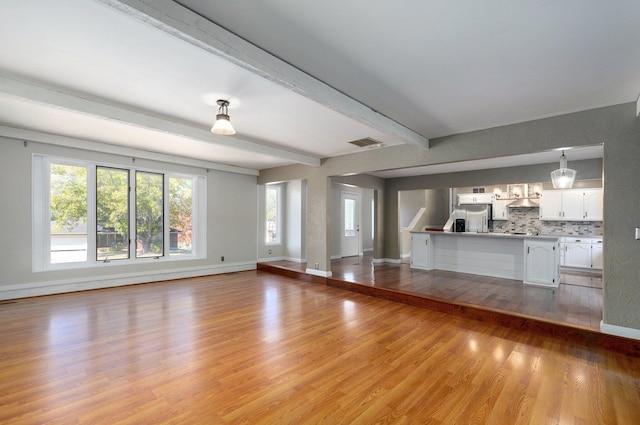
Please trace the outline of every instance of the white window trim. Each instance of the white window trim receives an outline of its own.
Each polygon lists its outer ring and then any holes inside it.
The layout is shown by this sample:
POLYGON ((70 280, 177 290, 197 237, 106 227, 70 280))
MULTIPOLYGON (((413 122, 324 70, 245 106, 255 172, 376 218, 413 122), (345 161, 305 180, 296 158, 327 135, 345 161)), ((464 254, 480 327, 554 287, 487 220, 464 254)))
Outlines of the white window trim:
MULTIPOLYGON (((190 261, 206 258, 206 177, 202 175, 179 173, 156 169, 150 169, 82 160, 39 154, 34 154, 32 162, 32 268, 32 272, 106 267, 157 262, 190 261), (135 171, 158 173, 165 175, 165 233, 164 256, 157 258, 152 257, 136 258, 130 244, 130 258, 105 262, 96 260, 96 239, 88 233, 95 228, 96 208, 95 178, 97 165, 128 170, 135 180, 135 171), (87 261, 54 264, 50 262, 51 235, 50 228, 50 167, 51 163, 57 163, 87 167, 87 261), (170 244, 170 219, 168 203, 169 178, 193 178, 192 197, 192 217, 193 241, 191 254, 178 256, 169 254, 170 244)), ((135 221, 131 221, 130 229, 130 238, 135 250, 135 228, 131 228, 135 221)), ((134 189, 135 181, 133 181, 130 202, 134 202, 134 189)), ((135 203, 130 205, 130 214, 135 214, 135 203)))
POLYGON ((282 242, 283 238, 283 220, 282 213, 283 215, 282 200, 283 188, 282 184, 266 184, 265 187, 265 198, 264 202, 265 214, 264 218, 265 234, 265 238, 264 242, 265 246, 280 246, 284 243, 282 242), (277 193, 277 222, 278 236, 276 241, 270 242, 266 241, 267 223, 267 189, 276 189, 277 193))

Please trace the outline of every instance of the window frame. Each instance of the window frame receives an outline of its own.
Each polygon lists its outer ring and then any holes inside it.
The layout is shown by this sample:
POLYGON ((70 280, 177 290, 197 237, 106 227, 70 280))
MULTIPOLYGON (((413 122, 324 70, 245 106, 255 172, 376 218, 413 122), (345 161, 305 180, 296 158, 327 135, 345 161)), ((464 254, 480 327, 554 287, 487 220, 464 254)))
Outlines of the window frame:
POLYGON ((41 154, 33 154, 32 163, 32 272, 107 267, 115 265, 128 265, 155 262, 200 260, 206 258, 206 188, 207 180, 206 176, 165 170, 131 166, 41 154), (51 164, 58 164, 87 167, 87 261, 51 263, 51 201, 51 164), (96 219, 96 167, 103 167, 127 170, 129 178, 129 258, 110 261, 97 260, 96 219), (135 216, 135 178, 136 172, 163 174, 163 207, 164 211, 163 222, 163 255, 159 257, 138 257, 130 250, 135 248, 135 230, 131 225, 136 223, 131 221, 135 216), (192 179, 191 206, 192 249, 190 254, 170 254, 170 217, 169 182, 171 178, 192 179))
POLYGON ((265 198, 264 202, 265 214, 264 224, 265 228, 264 237, 264 242, 265 246, 278 246, 282 245, 283 235, 283 216, 282 218, 283 210, 283 205, 282 198, 283 188, 282 184, 267 184, 265 187, 265 198), (276 221, 277 237, 275 241, 268 241, 267 237, 268 233, 268 212, 267 214, 268 193, 267 195, 269 189, 275 190, 277 194, 276 211, 276 221))

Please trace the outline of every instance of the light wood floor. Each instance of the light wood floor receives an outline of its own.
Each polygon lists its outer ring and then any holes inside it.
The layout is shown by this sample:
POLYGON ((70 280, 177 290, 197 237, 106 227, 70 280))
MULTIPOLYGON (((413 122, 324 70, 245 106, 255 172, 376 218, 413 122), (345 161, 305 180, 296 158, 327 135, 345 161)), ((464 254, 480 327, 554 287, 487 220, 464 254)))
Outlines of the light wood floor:
POLYGON ((264 272, 252 271, 223 275, 27 299, 0 304, 0 424, 10 424, 458 424, 637 424, 640 417, 640 358, 494 325, 264 272))

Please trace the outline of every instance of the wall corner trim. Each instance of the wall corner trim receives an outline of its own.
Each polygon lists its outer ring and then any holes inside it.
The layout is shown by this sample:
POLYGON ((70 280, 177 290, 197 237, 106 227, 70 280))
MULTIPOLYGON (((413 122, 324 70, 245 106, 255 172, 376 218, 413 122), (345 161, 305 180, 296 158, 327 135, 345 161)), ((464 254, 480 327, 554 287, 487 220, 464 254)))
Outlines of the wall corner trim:
POLYGON ((316 276, 325 277, 330 277, 332 276, 332 272, 330 271, 325 271, 307 268, 305 271, 305 273, 316 276))
POLYGON ((629 328, 621 326, 608 324, 601 321, 600 324, 600 328, 601 332, 612 335, 624 337, 637 340, 640 340, 640 329, 629 328))

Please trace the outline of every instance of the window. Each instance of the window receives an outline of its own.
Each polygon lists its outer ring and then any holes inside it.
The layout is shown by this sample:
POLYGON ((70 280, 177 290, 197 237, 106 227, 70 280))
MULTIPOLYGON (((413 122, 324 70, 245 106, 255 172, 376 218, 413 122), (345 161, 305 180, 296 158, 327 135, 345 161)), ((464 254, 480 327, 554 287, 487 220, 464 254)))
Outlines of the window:
POLYGON ((54 264, 87 261, 87 167, 62 163, 51 164, 49 176, 50 210, 49 231, 50 236, 49 251, 49 261, 54 264))
POLYGON ((265 243, 273 245, 281 243, 281 186, 277 185, 267 185, 265 193, 266 229, 265 243))
POLYGON ((129 170, 121 169, 102 167, 96 167, 96 260, 105 261, 129 258, 129 170))
POLYGON ((163 185, 164 179, 162 174, 149 173, 137 171, 136 176, 136 257, 159 257, 164 255, 164 233, 163 229, 164 221, 164 192, 163 185))
POLYGON ((344 201, 344 221, 345 219, 344 228, 344 237, 352 237, 356 235, 355 221, 355 214, 356 200, 347 198, 344 201))
POLYGON ((205 177, 111 166, 35 155, 34 160, 34 178, 33 257, 34 271, 42 270, 93 266, 115 262, 121 263, 146 260, 203 258, 205 254, 205 227, 204 222, 205 210, 205 177))
POLYGON ((375 239, 375 203, 373 198, 371 201, 371 239, 375 239))

